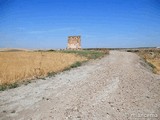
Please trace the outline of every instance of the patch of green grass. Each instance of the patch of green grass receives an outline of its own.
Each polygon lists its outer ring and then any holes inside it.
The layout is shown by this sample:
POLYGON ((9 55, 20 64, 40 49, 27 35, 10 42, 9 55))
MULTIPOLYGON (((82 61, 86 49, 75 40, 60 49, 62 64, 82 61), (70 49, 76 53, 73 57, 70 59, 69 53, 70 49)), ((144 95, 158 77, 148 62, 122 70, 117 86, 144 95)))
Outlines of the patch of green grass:
MULTIPOLYGON (((89 60, 90 59, 95 59, 103 57, 105 54, 108 54, 108 51, 103 51, 89 50, 64 50, 59 52, 68 53, 75 54, 80 56, 85 57, 89 60)), ((65 68, 63 71, 66 71, 72 69, 70 68, 75 68, 81 66, 83 62, 87 62, 86 61, 80 62, 78 61, 76 62, 70 66, 65 68)))
POLYGON ((44 77, 40 79, 45 80, 47 79, 44 77))
POLYGON ((0 91, 3 91, 7 89, 7 86, 5 85, 0 85, 0 91))
MULTIPOLYGON (((76 62, 70 66, 65 68, 63 71, 66 71, 72 69, 70 68, 75 68, 81 66, 83 62, 80 62, 78 61, 76 62)), ((84 62, 85 62, 85 61, 84 60, 84 62)))
POLYGON ((13 84, 8 84, 0 85, 0 91, 3 91, 7 89, 12 89, 18 87, 20 85, 17 83, 11 83, 13 84))
POLYGON ((101 57, 105 55, 105 52, 92 50, 65 50, 60 52, 67 53, 71 53, 79 55, 85 57, 89 59, 96 59, 101 57))
POLYGON ((55 76, 57 74, 54 72, 50 72, 46 75, 48 76, 52 77, 50 76, 55 76))
POLYGON ((70 67, 67 67, 63 69, 63 71, 67 71, 71 69, 70 67))
POLYGON ((82 62, 76 61, 78 62, 76 62, 69 67, 74 68, 76 67, 81 66, 82 62))
POLYGON ((8 87, 10 89, 15 88, 19 86, 17 83, 12 83, 14 84, 9 84, 8 87))

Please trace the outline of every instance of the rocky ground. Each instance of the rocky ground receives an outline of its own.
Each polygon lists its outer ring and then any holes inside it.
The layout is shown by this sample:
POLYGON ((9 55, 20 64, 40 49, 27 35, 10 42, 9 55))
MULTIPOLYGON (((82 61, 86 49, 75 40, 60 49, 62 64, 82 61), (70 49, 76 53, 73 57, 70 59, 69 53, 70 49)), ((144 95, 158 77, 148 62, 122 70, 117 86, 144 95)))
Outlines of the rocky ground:
POLYGON ((92 61, 86 63, 80 67, 59 74, 54 77, 49 78, 49 77, 44 80, 37 80, 34 82, 27 85, 23 85, 17 88, 4 91, 0 91, 0 119, 3 120, 65 120, 63 119, 70 120, 160 120, 160 76, 156 75, 151 72, 151 68, 142 61, 136 54, 127 52, 117 51, 110 51, 110 55, 105 56, 104 58, 92 61))

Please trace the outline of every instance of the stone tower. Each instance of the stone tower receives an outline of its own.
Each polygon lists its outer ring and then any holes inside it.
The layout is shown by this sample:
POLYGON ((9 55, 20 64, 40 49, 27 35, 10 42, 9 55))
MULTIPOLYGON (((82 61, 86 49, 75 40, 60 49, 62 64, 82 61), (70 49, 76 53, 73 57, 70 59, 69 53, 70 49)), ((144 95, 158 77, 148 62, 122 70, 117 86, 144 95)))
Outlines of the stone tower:
POLYGON ((81 36, 69 36, 68 39, 68 44, 67 49, 81 49, 81 36))

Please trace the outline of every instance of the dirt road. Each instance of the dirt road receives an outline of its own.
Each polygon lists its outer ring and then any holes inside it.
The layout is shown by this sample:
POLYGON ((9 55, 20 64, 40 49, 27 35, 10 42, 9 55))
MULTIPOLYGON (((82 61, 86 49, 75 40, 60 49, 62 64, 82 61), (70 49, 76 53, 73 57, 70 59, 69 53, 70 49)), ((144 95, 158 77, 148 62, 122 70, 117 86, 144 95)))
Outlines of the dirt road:
POLYGON ((0 119, 3 120, 62 120, 66 119, 73 120, 136 120, 160 120, 160 76, 153 74, 149 69, 150 67, 145 64, 136 54, 132 53, 116 51, 111 51, 109 55, 99 60, 91 61, 80 67, 59 74, 54 77, 50 78, 46 78, 46 80, 37 80, 36 82, 13 89, 8 90, 6 91, 0 92, 0 119))

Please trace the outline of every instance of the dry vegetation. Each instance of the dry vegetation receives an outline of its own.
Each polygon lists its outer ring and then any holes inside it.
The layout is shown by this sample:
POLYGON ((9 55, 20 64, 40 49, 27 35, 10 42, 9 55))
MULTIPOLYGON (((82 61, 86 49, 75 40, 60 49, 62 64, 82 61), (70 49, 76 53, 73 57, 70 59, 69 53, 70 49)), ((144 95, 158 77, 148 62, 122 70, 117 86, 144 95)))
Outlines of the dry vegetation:
POLYGON ((81 62, 87 60, 86 58, 82 56, 78 56, 74 54, 65 53, 57 52, 0 52, 0 85, 11 84, 15 83, 15 82, 24 80, 29 79, 50 75, 50 74, 59 72, 63 70, 72 65, 78 61, 81 62))
POLYGON ((135 52, 143 58, 144 58, 145 61, 153 68, 153 72, 157 74, 160 74, 160 49, 142 49, 138 50, 131 50, 133 51, 129 50, 131 52, 135 52))
POLYGON ((49 50, 47 51, 34 51, 36 52, 30 51, 8 51, 0 52, 0 90, 4 90, 8 88, 14 88, 18 86, 21 82, 27 81, 27 84, 31 80, 37 78, 43 78, 46 76, 52 76, 59 72, 66 70, 68 70, 72 68, 80 66, 82 62, 86 61, 90 59, 94 59, 99 58, 110 52, 107 50, 77 50, 79 51, 73 50, 63 50, 61 51, 49 50))

